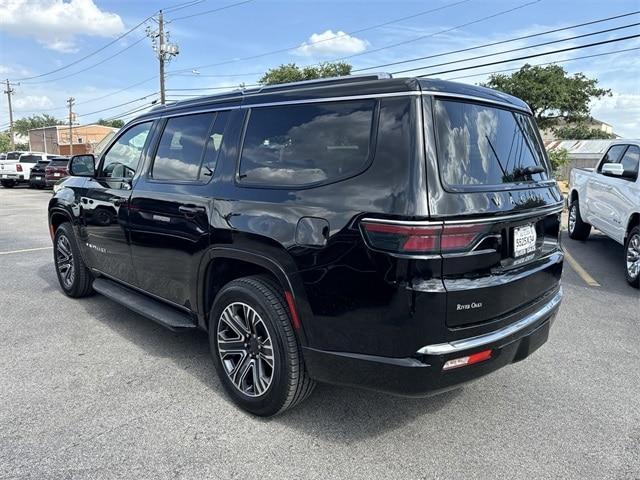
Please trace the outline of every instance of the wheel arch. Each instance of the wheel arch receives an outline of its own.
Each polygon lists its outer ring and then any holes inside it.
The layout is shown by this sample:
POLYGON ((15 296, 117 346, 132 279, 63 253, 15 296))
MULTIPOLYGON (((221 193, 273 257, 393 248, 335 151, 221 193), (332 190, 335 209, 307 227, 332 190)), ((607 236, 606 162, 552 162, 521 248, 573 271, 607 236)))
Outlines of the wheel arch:
POLYGON ((200 326, 208 331, 208 321, 209 313, 217 292, 226 284, 232 280, 246 276, 260 274, 268 275, 282 288, 296 334, 302 343, 306 345, 306 337, 304 333, 304 319, 308 317, 310 311, 302 283, 298 277, 292 260, 278 258, 265 254, 234 247, 213 247, 204 256, 198 272, 198 305, 200 326))
POLYGON ((625 231, 625 236, 624 238, 625 242, 629 234, 632 229, 636 226, 640 226, 640 212, 635 212, 630 215, 625 231))

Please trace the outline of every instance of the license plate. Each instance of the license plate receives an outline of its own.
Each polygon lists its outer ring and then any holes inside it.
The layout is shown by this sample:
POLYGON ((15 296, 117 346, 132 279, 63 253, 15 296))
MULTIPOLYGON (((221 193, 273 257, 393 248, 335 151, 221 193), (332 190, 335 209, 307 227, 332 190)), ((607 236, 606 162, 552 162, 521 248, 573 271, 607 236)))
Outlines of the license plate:
POLYGON ((56 173, 58 172, 54 173, 54 177, 60 177, 60 173, 56 173))
POLYGON ((519 257, 535 251, 537 236, 534 224, 529 224, 523 226, 514 228, 514 257, 519 257))
POLYGON ((36 176, 35 179, 38 180, 42 180, 42 177, 38 176, 36 176))

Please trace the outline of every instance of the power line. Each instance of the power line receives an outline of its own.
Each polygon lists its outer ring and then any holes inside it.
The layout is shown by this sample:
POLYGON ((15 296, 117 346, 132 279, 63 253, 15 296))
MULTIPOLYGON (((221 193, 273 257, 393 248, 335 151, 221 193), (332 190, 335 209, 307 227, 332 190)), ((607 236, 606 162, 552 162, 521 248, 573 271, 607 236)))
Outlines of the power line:
POLYGON ((121 40, 123 38, 131 33, 147 22, 153 16, 149 16, 137 24, 132 28, 119 36, 115 39, 96 50, 68 64, 48 72, 33 76, 29 77, 24 77, 16 80, 29 80, 46 76, 64 70, 85 60, 93 56, 102 51, 121 40))
POLYGON ((203 15, 220 11, 228 9, 237 6, 238 6, 252 2, 256 0, 245 0, 238 2, 224 6, 209 10, 200 12, 171 19, 170 22, 177 21, 203 15))
MULTIPOLYGON (((432 76, 478 68, 488 66, 533 58, 585 48, 623 41, 635 38, 640 37, 640 34, 623 37, 588 44, 561 49, 508 59, 477 65, 464 67, 448 70, 419 75, 418 77, 432 76)), ((420 70, 431 67, 429 66, 424 66, 400 71, 392 72, 394 74, 406 73, 413 71, 420 70)))
MULTIPOLYGON (((423 11, 407 16, 400 17, 392 20, 355 30, 328 38, 306 43, 306 45, 314 45, 353 35, 403 21, 409 19, 414 18, 438 11, 454 7, 458 5, 466 3, 473 0, 461 0, 454 3, 423 11)), ((216 63, 198 66, 184 69, 176 70, 171 73, 177 73, 187 71, 213 67, 242 61, 255 59, 279 53, 282 53, 297 49, 301 46, 299 45, 278 49, 250 56, 228 60, 216 63)))
POLYGON ((40 84, 53 82, 61 80, 72 77, 79 74, 94 68, 121 54, 137 45, 143 41, 147 37, 142 37, 133 43, 122 49, 118 51, 112 55, 94 64, 76 72, 60 77, 53 79, 36 81, 34 82, 25 82, 25 84, 31 85, 36 84, 40 84))
POLYGON ((142 97, 126 102, 106 108, 92 112, 79 114, 77 115, 84 116, 90 116, 95 114, 104 112, 110 110, 133 103, 143 100, 145 100, 150 97, 158 94, 158 92, 153 92, 142 97))
POLYGON ((163 8, 162 10, 166 13, 167 13, 180 10, 186 8, 187 8, 204 2, 208 0, 194 0, 190 1, 175 5, 163 8))
POLYGON ((420 69, 427 68, 431 68, 448 65, 466 62, 483 58, 492 57, 523 50, 554 44, 601 34, 628 28, 640 25, 640 23, 635 23, 626 25, 589 33, 579 35, 551 41, 544 42, 537 44, 521 47, 511 49, 493 53, 481 55, 440 63, 420 67, 420 69))
POLYGON ((135 108, 105 119, 105 121, 110 121, 120 119, 140 112, 149 108, 154 105, 158 103, 158 99, 151 102, 141 106, 135 108))
MULTIPOLYGON (((562 63, 591 58, 604 56, 631 51, 640 50, 640 47, 629 48, 602 53, 583 56, 566 59, 534 64, 531 66, 541 66, 562 63)), ((521 66, 516 68, 512 68, 493 71, 461 76, 453 77, 444 79, 450 81, 455 80, 476 77, 520 70, 521 66)))
POLYGON ((605 18, 591 21, 546 31, 503 40, 476 46, 420 57, 399 61, 387 63, 370 67, 362 68, 353 70, 353 73, 375 69, 407 63, 415 61, 446 56, 457 53, 461 53, 474 50, 512 42, 536 37, 567 30, 604 22, 629 16, 637 15, 640 11, 636 11, 605 18))

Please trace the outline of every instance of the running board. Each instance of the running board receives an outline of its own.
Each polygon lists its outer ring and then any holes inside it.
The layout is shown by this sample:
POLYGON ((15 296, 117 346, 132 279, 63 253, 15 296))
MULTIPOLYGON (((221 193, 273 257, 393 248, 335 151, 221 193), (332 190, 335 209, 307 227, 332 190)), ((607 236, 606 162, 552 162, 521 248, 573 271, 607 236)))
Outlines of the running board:
POLYGON ((96 278, 93 283, 94 290, 110 299, 151 320, 173 331, 197 328, 196 323, 188 313, 179 310, 143 294, 121 285, 111 280, 103 278, 96 278))

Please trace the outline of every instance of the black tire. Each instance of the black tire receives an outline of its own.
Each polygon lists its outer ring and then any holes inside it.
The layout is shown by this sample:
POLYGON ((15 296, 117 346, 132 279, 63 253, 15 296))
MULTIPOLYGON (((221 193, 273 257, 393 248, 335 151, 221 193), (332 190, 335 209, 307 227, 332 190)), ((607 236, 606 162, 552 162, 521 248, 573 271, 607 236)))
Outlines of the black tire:
POLYGON ((59 282, 62 289, 67 296, 74 298, 78 298, 87 296, 93 293, 92 285, 93 277, 91 273, 85 264, 81 256, 73 229, 70 223, 63 223, 57 229, 54 238, 53 252, 54 254, 54 263, 59 282))
POLYGON ((271 279, 265 276, 250 276, 231 281, 220 290, 216 297, 209 318, 209 339, 215 368, 226 391, 235 403, 248 412, 260 416, 273 416, 302 402, 313 391, 315 384, 306 371, 301 350, 294 332, 283 292, 271 279), (252 319, 258 326, 245 330, 247 335, 242 335, 239 328, 229 328, 228 321, 222 319, 223 312, 229 313, 238 308, 238 316, 232 317, 244 322, 240 324, 233 322, 237 327, 248 325, 239 317, 246 305, 258 315, 252 319), (266 340, 270 346, 265 350, 272 353, 272 369, 260 360, 266 340), (263 386, 267 380, 260 378, 261 387, 255 388, 257 372, 272 373, 267 386, 263 386), (219 344, 224 340, 230 345, 225 354, 224 365, 221 357, 219 344), (238 348, 232 347, 230 342, 236 341, 238 348), (236 337, 229 340, 227 332, 236 337), (236 387, 232 375, 240 385, 236 387), (252 347, 258 351, 251 352, 252 347), (248 339, 251 343, 243 343, 248 339))
POLYGON ((625 243, 624 255, 625 263, 625 274, 627 282, 633 287, 640 288, 640 271, 637 263, 640 261, 640 226, 634 226, 627 236, 625 243), (635 260, 635 269, 632 273, 632 268, 629 263, 635 260))
POLYGON ((13 181, 8 181, 4 180, 0 182, 3 187, 6 188, 12 188, 15 186, 15 182, 13 181))
POLYGON ((591 230, 591 225, 583 221, 580 212, 578 199, 576 198, 571 203, 569 207, 568 220, 567 228, 568 228, 569 237, 576 240, 587 240, 591 230), (572 214, 574 220, 572 223, 572 214))

